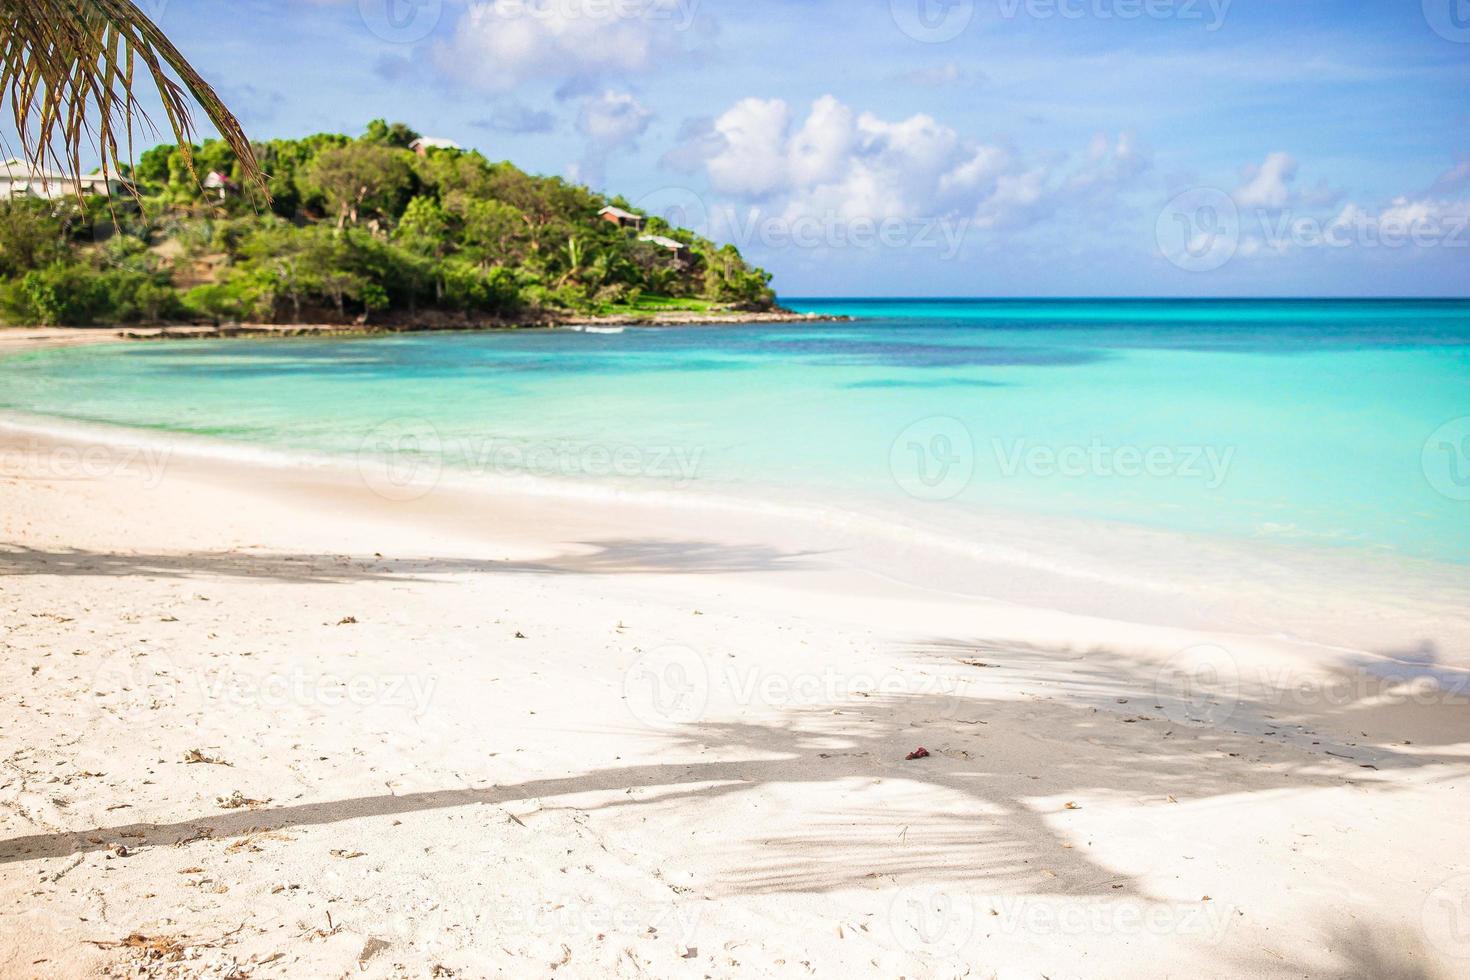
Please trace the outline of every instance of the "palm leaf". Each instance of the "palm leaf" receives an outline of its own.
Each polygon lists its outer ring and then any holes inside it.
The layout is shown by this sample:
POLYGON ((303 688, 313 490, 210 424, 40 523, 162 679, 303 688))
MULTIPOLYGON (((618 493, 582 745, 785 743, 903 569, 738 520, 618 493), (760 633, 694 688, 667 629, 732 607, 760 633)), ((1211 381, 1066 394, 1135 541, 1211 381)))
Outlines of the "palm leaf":
POLYGON ((101 153, 103 174, 121 173, 125 159, 132 160, 136 124, 153 125, 135 96, 138 63, 159 92, 168 123, 191 169, 194 129, 189 100, 198 104, 239 159, 246 178, 264 191, 264 179, 250 143, 236 117, 157 26, 130 0, 0 0, 0 99, 8 101, 27 162, 39 169, 57 168, 76 180, 82 176, 82 153, 90 147, 101 153))

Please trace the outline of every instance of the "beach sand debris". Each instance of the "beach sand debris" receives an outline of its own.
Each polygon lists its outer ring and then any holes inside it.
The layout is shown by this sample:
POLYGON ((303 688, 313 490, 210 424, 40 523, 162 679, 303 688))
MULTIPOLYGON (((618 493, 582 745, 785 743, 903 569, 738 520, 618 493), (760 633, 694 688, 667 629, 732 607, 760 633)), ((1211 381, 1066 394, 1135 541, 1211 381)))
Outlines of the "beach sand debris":
POLYGON ((365 852, 357 851, 351 851, 343 849, 334 849, 329 852, 333 857, 345 860, 355 859, 361 857, 366 856, 365 852))
POLYGON ((177 840, 173 846, 178 847, 182 847, 200 840, 211 839, 214 835, 214 828, 199 826, 193 828, 186 834, 177 840))
POLYGON ((359 623, 355 616, 345 616, 337 624, 338 626, 349 625, 355 625, 359 623))
POLYGON ((32 618, 47 619, 57 623, 66 623, 73 622, 72 618, 49 612, 43 612, 39 613, 34 613, 30 614, 32 618))
POLYGON ((188 750, 184 753, 182 761, 186 764, 201 764, 232 767, 233 764, 220 758, 207 755, 198 748, 188 750))
POLYGON ((217 804, 224 809, 233 809, 264 806, 271 800, 262 800, 245 797, 239 790, 235 790, 229 797, 217 797, 217 804))
POLYGON ((87 942, 102 949, 125 949, 136 950, 144 954, 148 960, 181 960, 185 951, 185 944, 177 938, 169 936, 159 936, 151 937, 135 932, 122 939, 115 941, 87 940, 87 942))
POLYGON ((1064 808, 1067 810, 1081 810, 1082 806, 1075 802, 1067 802, 1064 808))
POLYGON ((518 630, 515 634, 515 639, 523 639, 521 640, 527 639, 527 636, 523 633, 518 630))
POLYGON ((327 922, 327 929, 323 930, 319 928, 312 933, 315 937, 324 939, 334 936, 341 931, 342 925, 334 923, 330 910, 325 913, 327 922))
POLYGON ((232 843, 226 848, 226 852, 232 854, 245 850, 254 853, 260 853, 263 849, 259 846, 260 842, 274 841, 281 842, 293 842, 296 838, 276 830, 252 828, 245 836, 232 843))
POLYGON ((927 749, 921 746, 906 756, 906 761, 913 761, 928 758, 932 755, 927 749))
POLYGON ((369 937, 366 941, 358 956, 358 963, 360 968, 365 968, 369 961, 382 952, 392 947, 390 942, 375 937, 369 937))
POLYGON ((962 665, 980 668, 997 669, 998 665, 976 659, 965 658, 961 658, 957 660, 962 665))

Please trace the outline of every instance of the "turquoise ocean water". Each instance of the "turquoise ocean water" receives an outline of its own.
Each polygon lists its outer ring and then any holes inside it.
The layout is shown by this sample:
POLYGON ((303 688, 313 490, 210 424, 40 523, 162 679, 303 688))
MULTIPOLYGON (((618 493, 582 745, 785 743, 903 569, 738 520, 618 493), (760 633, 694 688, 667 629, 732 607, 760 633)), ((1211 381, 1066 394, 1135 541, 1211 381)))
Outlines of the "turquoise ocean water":
POLYGON ((634 330, 614 335, 571 331, 397 336, 354 340, 190 341, 43 351, 0 361, 0 409, 188 433, 311 453, 434 456, 449 470, 494 477, 527 473, 563 484, 644 488, 799 503, 830 502, 936 525, 964 511, 1077 518, 1304 547, 1470 562, 1470 301, 913 301, 791 300, 802 311, 855 315, 856 322, 634 330))

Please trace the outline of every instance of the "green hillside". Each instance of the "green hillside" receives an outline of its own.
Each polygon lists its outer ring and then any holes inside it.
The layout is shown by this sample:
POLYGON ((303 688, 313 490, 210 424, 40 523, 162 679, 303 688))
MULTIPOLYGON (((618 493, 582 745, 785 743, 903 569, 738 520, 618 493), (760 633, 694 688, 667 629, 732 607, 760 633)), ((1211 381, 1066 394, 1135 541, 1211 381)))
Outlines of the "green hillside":
POLYGON ((559 179, 529 175, 508 162, 491 162, 479 153, 448 149, 410 150, 417 134, 400 124, 373 123, 360 139, 330 134, 260 144, 257 151, 269 179, 270 201, 242 184, 238 161, 221 141, 195 148, 193 173, 176 145, 143 152, 130 176, 137 197, 0 201, 0 317, 11 324, 98 324, 155 322, 351 323, 444 326, 481 322, 531 322, 575 314, 661 310, 764 309, 774 305, 769 274, 746 263, 734 247, 717 245, 650 215, 642 231, 618 227, 598 216, 603 207, 629 205, 559 179), (659 235, 690 246, 682 254, 639 238, 659 235))

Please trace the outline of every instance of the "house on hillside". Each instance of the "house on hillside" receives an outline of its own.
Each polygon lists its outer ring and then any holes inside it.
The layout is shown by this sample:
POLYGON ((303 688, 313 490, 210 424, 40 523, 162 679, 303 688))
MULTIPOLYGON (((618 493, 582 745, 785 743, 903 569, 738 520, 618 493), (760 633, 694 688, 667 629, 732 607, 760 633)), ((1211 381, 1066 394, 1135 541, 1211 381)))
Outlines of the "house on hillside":
POLYGON ((646 235, 640 237, 638 241, 649 243, 667 250, 681 262, 688 262, 692 260, 693 254, 689 245, 667 237, 658 235, 646 235))
POLYGON ((226 175, 218 171, 211 171, 203 182, 203 188, 207 191, 215 192, 219 200, 223 201, 237 190, 236 184, 226 175))
POLYGON ((410 149, 421 156, 426 156, 430 149, 462 150, 462 147, 456 142, 447 138, 421 137, 414 140, 410 145, 410 149))
POLYGON ((37 198, 50 200, 87 195, 116 196, 130 189, 128 182, 117 176, 98 173, 81 176, 80 183, 70 175, 37 168, 18 158, 13 158, 0 163, 0 199, 37 198))
POLYGON ((598 212, 600 218, 621 228, 631 229, 637 231, 642 231, 646 224, 646 218, 615 206, 606 206, 598 212))

